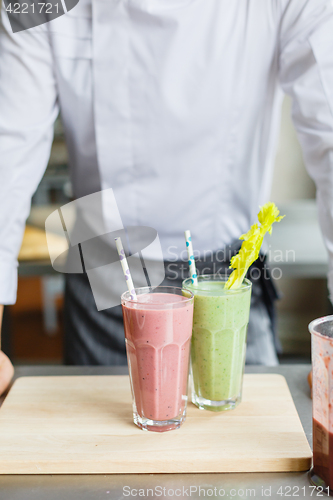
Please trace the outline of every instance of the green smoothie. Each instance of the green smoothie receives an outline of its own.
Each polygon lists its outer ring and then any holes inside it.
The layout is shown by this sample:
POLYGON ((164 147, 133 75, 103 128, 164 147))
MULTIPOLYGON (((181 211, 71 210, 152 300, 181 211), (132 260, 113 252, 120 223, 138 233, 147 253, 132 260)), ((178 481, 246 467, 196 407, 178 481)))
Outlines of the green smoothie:
POLYGON ((184 280, 183 287, 191 290, 194 294, 194 309, 191 354, 191 359, 193 382, 193 393, 192 400, 198 407, 217 411, 234 408, 240 400, 245 359, 247 326, 248 325, 251 294, 251 283, 246 279, 239 289, 229 290, 224 288, 225 280, 219 276, 199 276, 197 286, 192 285, 190 280, 184 280))

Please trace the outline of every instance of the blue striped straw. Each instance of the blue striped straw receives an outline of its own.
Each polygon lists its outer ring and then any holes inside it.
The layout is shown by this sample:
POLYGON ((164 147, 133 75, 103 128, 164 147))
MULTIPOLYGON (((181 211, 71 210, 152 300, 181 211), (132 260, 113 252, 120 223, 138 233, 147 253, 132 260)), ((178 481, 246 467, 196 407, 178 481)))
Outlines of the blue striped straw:
POLYGON ((188 255, 188 260, 190 272, 190 276, 192 281, 192 284, 196 286, 198 285, 197 274, 194 257, 190 230, 186 230, 185 233, 185 238, 188 255))
POLYGON ((135 292, 134 286, 130 272, 128 264, 125 253, 123 247, 122 242, 120 237, 115 238, 115 239, 117 250, 119 255, 120 261, 124 274, 128 289, 132 300, 137 300, 137 296, 135 292))

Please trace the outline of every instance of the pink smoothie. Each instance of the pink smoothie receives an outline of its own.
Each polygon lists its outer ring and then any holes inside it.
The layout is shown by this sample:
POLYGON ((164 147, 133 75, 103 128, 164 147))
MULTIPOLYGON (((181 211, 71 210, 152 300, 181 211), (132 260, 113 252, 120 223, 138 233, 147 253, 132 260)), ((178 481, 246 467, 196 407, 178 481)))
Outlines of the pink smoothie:
POLYGON ((138 302, 123 305, 123 312, 127 353, 131 375, 132 387, 138 414, 142 417, 154 420, 167 420, 178 417, 184 410, 186 398, 191 335, 192 331, 193 305, 186 298, 179 295, 167 293, 152 293, 138 295, 138 302), (165 304, 169 304, 170 308, 164 309, 165 304))

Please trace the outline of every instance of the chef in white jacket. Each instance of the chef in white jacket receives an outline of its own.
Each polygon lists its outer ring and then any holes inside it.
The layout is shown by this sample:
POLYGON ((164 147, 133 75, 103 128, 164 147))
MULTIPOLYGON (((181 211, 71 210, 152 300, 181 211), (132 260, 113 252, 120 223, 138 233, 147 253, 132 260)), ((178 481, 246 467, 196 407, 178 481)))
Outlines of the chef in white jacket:
MULTIPOLYGON (((309 173, 316 183, 320 222, 330 257, 329 288, 333 294, 333 10, 331 0, 80 0, 79 4, 67 14, 39 27, 13 34, 6 13, 2 13, 0 42, 0 304, 15 303, 17 280, 17 257, 32 196, 45 170, 50 153, 54 122, 60 109, 68 144, 73 191, 76 198, 107 188, 113 189, 124 226, 151 226, 158 231, 165 260, 180 259, 184 246, 184 230, 190 227, 196 250, 203 254, 208 250, 215 252, 238 239, 256 219, 258 207, 269 200, 283 91, 290 95, 293 102, 292 113, 309 173)), ((271 332, 266 329, 266 337, 259 342, 267 345, 261 358, 257 345, 252 352, 252 362, 275 364, 277 360, 271 332)), ((100 339, 100 347, 105 350, 108 341, 100 339)), ((86 361, 93 363, 101 360, 87 357, 86 361)), ((9 361, 1 354, 7 368, 9 361)))

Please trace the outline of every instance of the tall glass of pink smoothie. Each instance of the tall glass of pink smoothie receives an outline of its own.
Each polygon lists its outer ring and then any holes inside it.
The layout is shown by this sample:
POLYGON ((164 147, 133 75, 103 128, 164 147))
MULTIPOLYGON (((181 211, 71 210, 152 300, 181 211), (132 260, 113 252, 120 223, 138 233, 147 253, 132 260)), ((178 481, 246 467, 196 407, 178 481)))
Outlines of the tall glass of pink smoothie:
POLYGON ((187 398, 187 390, 193 315, 193 294, 189 291, 180 288, 159 286, 161 287, 147 287, 135 289, 137 300, 131 299, 129 292, 125 292, 121 297, 124 322, 126 347, 133 401, 133 420, 141 429, 160 432, 179 428, 186 416, 187 398))

